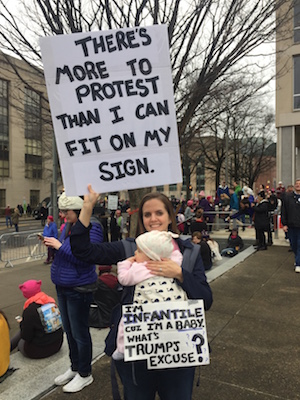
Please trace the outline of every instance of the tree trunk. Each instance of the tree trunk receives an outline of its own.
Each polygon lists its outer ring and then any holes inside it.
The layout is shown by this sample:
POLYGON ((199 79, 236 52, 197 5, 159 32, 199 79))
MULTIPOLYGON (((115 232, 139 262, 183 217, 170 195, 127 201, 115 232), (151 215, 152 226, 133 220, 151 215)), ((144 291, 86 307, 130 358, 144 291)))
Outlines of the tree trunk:
POLYGON ((130 230, 129 235, 130 237, 134 237, 136 236, 136 232, 138 219, 138 210, 141 200, 145 194, 149 193, 151 192, 151 188, 139 188, 141 189, 129 190, 128 192, 129 194, 130 208, 133 213, 130 218, 130 230))

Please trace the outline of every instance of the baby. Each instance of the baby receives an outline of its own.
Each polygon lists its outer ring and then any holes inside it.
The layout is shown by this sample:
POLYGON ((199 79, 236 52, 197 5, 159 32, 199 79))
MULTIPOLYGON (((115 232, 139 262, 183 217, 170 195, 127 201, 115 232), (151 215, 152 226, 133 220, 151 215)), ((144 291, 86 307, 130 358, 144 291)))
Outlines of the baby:
MULTIPOLYGON (((182 301, 187 299, 185 291, 179 286, 174 278, 170 278, 153 275, 146 267, 147 261, 152 260, 161 261, 162 258, 169 258, 181 266, 182 260, 182 255, 176 243, 172 239, 179 236, 170 232, 150 231, 139 236, 136 240, 137 249, 134 256, 118 263, 118 280, 124 286, 130 286, 135 285, 135 291, 133 301, 136 304, 142 304, 166 301, 182 301)), ((116 360, 124 359, 124 326, 121 318, 118 329, 117 344, 117 348, 112 357, 116 360)))

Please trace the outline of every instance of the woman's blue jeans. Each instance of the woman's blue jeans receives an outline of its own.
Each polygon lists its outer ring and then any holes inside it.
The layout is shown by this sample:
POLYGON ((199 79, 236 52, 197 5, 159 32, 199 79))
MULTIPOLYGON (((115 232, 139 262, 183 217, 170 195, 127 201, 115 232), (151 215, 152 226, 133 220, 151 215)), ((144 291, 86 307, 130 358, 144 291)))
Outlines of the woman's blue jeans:
POLYGON ((192 396, 195 367, 189 367, 169 369, 159 370, 148 370, 147 368, 146 361, 129 362, 119 361, 115 361, 116 368, 123 384, 124 394, 124 400, 154 400, 157 392, 161 400, 191 400, 192 396))
POLYGON ((56 286, 59 307, 62 319, 63 327, 66 334, 69 347, 69 355, 71 362, 71 367, 73 371, 78 371, 79 374, 84 377, 88 376, 91 372, 92 350, 92 343, 89 328, 89 315, 90 305, 93 299, 93 293, 80 293, 71 288, 56 286))

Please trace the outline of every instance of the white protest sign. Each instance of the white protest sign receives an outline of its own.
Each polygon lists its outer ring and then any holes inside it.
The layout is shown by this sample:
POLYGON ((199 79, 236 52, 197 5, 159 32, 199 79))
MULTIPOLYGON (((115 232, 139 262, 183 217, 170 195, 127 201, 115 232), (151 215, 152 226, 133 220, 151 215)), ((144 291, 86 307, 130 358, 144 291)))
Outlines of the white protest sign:
POLYGON ((88 182, 99 192, 108 192, 182 182, 182 176, 170 62, 167 25, 156 25, 148 27, 138 27, 115 30, 79 33, 40 38, 40 42, 48 95, 65 190, 67 195, 81 195, 86 193, 88 182))
POLYGON ((187 300, 189 301, 169 302, 163 302, 139 305, 135 304, 127 305, 123 305, 124 337, 124 361, 147 360, 147 369, 160 369, 180 367, 186 367, 209 364, 210 361, 203 300, 187 300))
POLYGON ((108 195, 108 203, 107 208, 110 210, 117 210, 118 206, 118 196, 114 195, 108 195))

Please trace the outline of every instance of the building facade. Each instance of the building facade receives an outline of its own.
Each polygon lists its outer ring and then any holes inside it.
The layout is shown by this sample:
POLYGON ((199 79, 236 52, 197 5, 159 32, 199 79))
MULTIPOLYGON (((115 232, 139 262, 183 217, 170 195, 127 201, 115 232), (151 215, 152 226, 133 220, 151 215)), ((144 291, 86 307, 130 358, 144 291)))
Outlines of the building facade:
POLYGON ((1 215, 8 204, 12 209, 19 204, 25 205, 29 204, 33 208, 46 197, 50 196, 52 173, 52 144, 53 136, 47 102, 46 88, 42 73, 38 74, 36 68, 30 66, 25 62, 0 52, 0 211, 1 215))
POLYGON ((284 19, 284 24, 279 24, 276 33, 276 117, 277 139, 277 181, 283 181, 284 185, 293 184, 296 179, 300 177, 300 0, 290 0, 285 3, 277 13, 277 21, 284 19))

